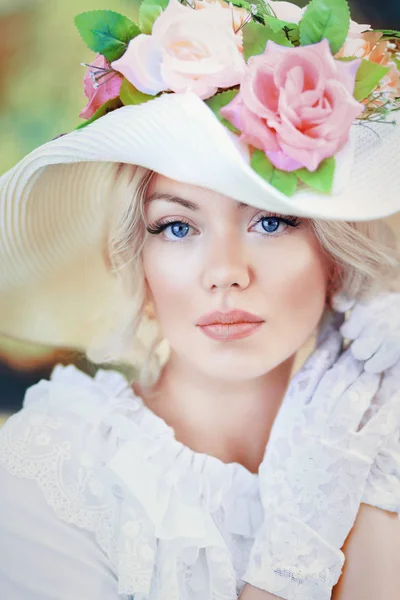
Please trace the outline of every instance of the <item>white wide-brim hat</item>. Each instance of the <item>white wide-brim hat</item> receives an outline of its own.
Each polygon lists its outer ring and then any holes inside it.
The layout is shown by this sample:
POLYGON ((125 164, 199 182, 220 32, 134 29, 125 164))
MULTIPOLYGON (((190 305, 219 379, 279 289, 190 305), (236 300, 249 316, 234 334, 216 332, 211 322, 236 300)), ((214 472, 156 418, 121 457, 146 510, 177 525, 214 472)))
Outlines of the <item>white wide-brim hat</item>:
POLYGON ((101 323, 98 318, 111 298, 115 280, 106 269, 101 248, 106 208, 112 193, 120 163, 139 165, 176 180, 210 189, 241 202, 277 213, 322 219, 354 221, 371 220, 388 216, 400 210, 400 116, 397 125, 370 122, 352 126, 350 141, 337 157, 337 169, 333 195, 326 195, 304 188, 288 198, 260 177, 249 165, 249 157, 237 137, 226 129, 203 101, 193 93, 175 94, 170 93, 138 106, 125 106, 108 114, 84 128, 62 136, 36 149, 0 178, 0 334, 40 343, 86 349, 98 334, 101 323))

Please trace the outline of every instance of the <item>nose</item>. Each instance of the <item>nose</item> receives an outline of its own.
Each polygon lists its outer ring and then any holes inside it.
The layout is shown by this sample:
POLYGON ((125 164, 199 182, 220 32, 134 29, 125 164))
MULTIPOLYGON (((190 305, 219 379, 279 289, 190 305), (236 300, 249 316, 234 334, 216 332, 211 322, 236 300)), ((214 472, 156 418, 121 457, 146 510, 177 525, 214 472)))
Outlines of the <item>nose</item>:
POLYGON ((246 252, 239 240, 237 235, 224 236, 210 244, 208 250, 202 274, 202 284, 205 289, 209 291, 224 291, 233 288, 244 289, 248 287, 251 277, 250 268, 247 259, 246 252))

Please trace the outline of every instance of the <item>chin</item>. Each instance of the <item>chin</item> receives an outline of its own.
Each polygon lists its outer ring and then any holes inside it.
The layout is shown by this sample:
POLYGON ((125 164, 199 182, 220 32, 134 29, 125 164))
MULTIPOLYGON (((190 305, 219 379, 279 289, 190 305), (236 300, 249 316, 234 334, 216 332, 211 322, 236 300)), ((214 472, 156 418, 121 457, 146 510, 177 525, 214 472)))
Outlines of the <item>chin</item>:
POLYGON ((268 356, 268 352, 266 352, 252 356, 249 351, 241 353, 233 353, 229 356, 220 356, 211 362, 209 356, 203 360, 199 359, 197 363, 200 370, 212 377, 232 382, 236 381, 239 382, 257 378, 265 375, 284 362, 288 357, 286 356, 282 359, 276 356, 268 356))

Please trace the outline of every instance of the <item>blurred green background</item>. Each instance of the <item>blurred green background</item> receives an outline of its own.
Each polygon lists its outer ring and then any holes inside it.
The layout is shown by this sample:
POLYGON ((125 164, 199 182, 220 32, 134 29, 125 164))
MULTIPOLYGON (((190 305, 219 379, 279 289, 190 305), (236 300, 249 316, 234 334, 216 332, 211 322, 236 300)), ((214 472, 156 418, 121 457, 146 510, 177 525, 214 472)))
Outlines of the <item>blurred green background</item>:
MULTIPOLYGON (((0 0, 0 174, 10 168, 24 155, 40 144, 76 127, 80 121, 78 114, 87 102, 83 92, 83 78, 85 70, 80 63, 93 61, 94 54, 88 50, 80 38, 74 26, 74 15, 87 10, 100 9, 113 9, 136 19, 139 0, 0 0)), ((82 357, 63 349, 59 350, 35 347, 0 338, 0 411, 9 412, 19 407, 26 388, 43 377, 47 377, 55 362, 74 362, 87 371, 94 370, 82 357)), ((400 0, 350 0, 353 19, 379 27, 400 28, 400 0)), ((307 2, 297 1, 302 6, 307 2)))
POLYGON ((136 11, 136 2, 121 0, 0 0, 0 163, 0 173, 4 172, 25 154, 38 145, 74 128, 79 122, 78 114, 85 103, 82 81, 85 69, 79 63, 92 61, 94 55, 83 43, 74 27, 74 16, 86 10, 111 8, 119 12, 131 13, 136 11))

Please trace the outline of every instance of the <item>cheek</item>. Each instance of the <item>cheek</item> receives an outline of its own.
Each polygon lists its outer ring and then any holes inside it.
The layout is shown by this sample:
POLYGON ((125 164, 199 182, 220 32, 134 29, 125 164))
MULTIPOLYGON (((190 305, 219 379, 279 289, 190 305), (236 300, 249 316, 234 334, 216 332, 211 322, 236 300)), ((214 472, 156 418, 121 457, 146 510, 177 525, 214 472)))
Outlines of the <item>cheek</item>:
POLYGON ((195 274, 196 270, 191 262, 186 260, 182 260, 182 251, 178 248, 179 242, 176 244, 176 248, 167 247, 161 248, 156 239, 152 241, 144 248, 142 257, 145 276, 155 307, 158 316, 162 325, 163 315, 167 315, 171 318, 175 310, 180 312, 185 304, 185 295, 193 294, 195 274))
POLYGON ((309 233, 295 238, 278 249, 275 262, 272 255, 269 261, 270 268, 263 271, 263 288, 267 304, 267 313, 283 330, 290 329, 292 335, 296 337, 296 332, 301 336, 307 337, 318 323, 324 310, 326 301, 328 273, 328 261, 313 236, 309 233))

